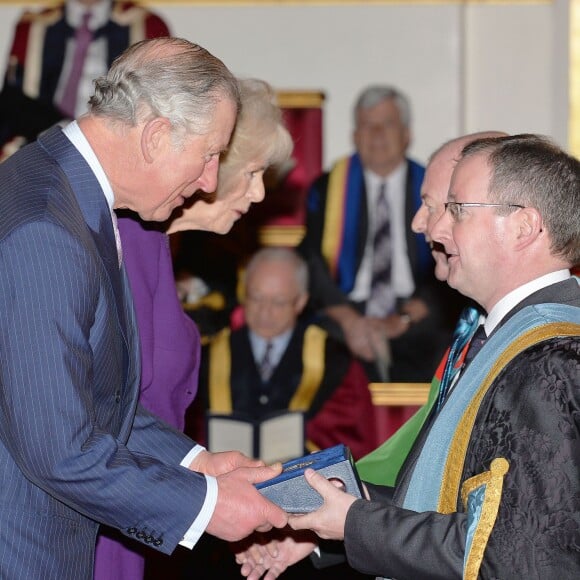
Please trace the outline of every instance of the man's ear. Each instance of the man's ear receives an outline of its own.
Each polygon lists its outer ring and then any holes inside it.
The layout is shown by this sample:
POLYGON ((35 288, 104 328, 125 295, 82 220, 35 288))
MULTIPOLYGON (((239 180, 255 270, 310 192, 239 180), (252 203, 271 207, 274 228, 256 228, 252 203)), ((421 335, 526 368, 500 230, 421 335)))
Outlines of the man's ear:
POLYGON ((141 149, 143 157, 146 163, 152 163, 163 150, 170 145, 171 139, 171 125, 168 119, 163 117, 155 117, 144 124, 141 134, 141 149))
POLYGON ((307 292, 303 292, 298 298, 296 306, 296 312, 299 314, 303 311, 307 304, 309 299, 309 293, 307 292))
POLYGON ((543 225, 542 218, 537 209, 530 207, 525 207, 516 212, 514 215, 516 219, 516 237, 520 247, 524 247, 533 242, 543 233, 543 225))

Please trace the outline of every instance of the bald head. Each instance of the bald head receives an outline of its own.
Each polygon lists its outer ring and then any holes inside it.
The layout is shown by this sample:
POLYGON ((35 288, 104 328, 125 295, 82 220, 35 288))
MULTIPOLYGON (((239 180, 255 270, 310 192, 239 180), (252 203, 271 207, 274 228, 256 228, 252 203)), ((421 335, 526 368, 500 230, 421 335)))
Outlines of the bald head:
POLYGON ((416 213, 412 222, 412 228, 414 232, 424 234, 427 241, 430 245, 435 263, 435 276, 442 281, 447 280, 449 270, 446 255, 441 245, 432 241, 431 231, 434 225, 443 213, 453 171, 456 164, 464 147, 475 140, 483 138, 494 138, 506 136, 506 133, 495 131, 486 131, 465 135, 448 141, 439 147, 431 156, 426 169, 421 191, 422 204, 416 213))
POLYGON ((427 170, 432 163, 442 163, 451 165, 451 173, 464 147, 474 141, 485 138, 495 138, 507 136, 507 133, 496 131, 482 131, 458 137, 446 142, 433 152, 429 159, 427 170))

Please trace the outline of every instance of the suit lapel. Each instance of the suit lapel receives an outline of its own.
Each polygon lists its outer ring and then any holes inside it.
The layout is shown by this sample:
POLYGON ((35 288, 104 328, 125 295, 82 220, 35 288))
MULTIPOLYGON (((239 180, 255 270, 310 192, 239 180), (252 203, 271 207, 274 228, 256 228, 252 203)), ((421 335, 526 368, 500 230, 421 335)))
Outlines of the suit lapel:
POLYGON ((99 255, 107 272, 115 299, 119 323, 125 337, 126 333, 125 301, 123 284, 119 266, 118 258, 110 211, 104 194, 96 178, 84 158, 66 137, 58 126, 44 133, 38 140, 40 144, 57 162, 64 172, 90 230, 99 255))
POLYGON ((362 193, 360 200, 359 227, 359 234, 356 240, 356 268, 353 280, 353 288, 356 280, 356 274, 358 271, 362 262, 366 245, 366 241, 369 234, 369 227, 370 227, 368 215, 368 195, 364 175, 361 176, 362 181, 361 185, 362 193))

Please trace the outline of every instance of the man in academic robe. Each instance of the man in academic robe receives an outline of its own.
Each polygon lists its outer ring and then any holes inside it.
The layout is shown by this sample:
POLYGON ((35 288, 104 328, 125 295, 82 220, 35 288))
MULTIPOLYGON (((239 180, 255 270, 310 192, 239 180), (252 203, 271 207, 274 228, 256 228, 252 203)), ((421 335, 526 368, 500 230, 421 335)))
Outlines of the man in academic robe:
POLYGON ((59 121, 71 119, 86 112, 89 97, 92 92, 93 80, 106 72, 114 60, 130 45, 144 39, 171 35, 169 29, 160 16, 133 2, 106 0, 68 0, 59 4, 36 11, 25 10, 16 24, 0 99, 0 146, 6 147, 1 157, 6 158, 23 144, 34 140, 38 134, 59 121), (74 67, 75 52, 79 43, 75 33, 81 27, 85 13, 89 15, 87 22, 90 38, 76 81, 73 104, 64 106, 63 98, 74 67))
POLYGON ((259 250, 248 263, 244 280, 244 325, 234 330, 226 329, 214 338, 203 353, 200 374, 200 405, 214 413, 238 413, 253 419, 259 419, 271 413, 284 410, 302 411, 305 415, 307 452, 342 443, 349 446, 355 459, 373 449, 376 435, 373 409, 367 378, 362 367, 342 343, 330 337, 323 329, 299 318, 308 299, 308 274, 305 262, 292 249, 271 247, 259 250))
POLYGON ((354 142, 357 152, 336 162, 330 171, 323 174, 313 183, 307 198, 305 235, 298 248, 309 264, 311 306, 332 334, 344 340, 352 352, 363 361, 371 381, 428 381, 450 337, 448 322, 433 274, 433 267, 429 249, 423 237, 412 231, 411 222, 421 202, 420 193, 425 167, 406 156, 411 140, 411 115, 409 99, 399 90, 388 86, 371 86, 362 91, 354 107, 354 142))
MULTIPOLYGON (((456 314, 457 322, 452 341, 436 369, 431 382, 428 400, 415 414, 378 448, 358 461, 357 468, 362 479, 367 482, 392 486, 403 463, 423 425, 436 410, 441 396, 449 387, 458 372, 462 357, 470 339, 476 328, 475 324, 483 316, 473 302, 464 297, 455 290, 446 285, 448 292, 448 302, 462 307, 456 314)), ((448 257, 442 244, 434 241, 432 237, 434 226, 445 210, 445 204, 453 171, 463 148, 472 141, 486 137, 499 137, 507 134, 497 131, 483 131, 458 137, 445 142, 430 156, 421 188, 421 204, 412 221, 413 232, 423 234, 430 247, 435 266, 434 271, 436 279, 446 283, 449 273, 448 257)))
MULTIPOLYGON (((580 572, 578 541, 580 516, 575 504, 580 494, 580 469, 578 416, 580 384, 580 289, 569 268, 580 259, 580 163, 545 138, 529 135, 477 140, 464 149, 452 178, 445 212, 434 228, 433 240, 442 244, 449 259, 449 284, 479 303, 488 316, 476 332, 459 375, 438 413, 424 426, 393 487, 368 485, 369 500, 359 500, 340 491, 315 472, 307 471, 306 478, 326 501, 321 509, 302 517, 290 517, 291 528, 314 530, 321 538, 343 540, 349 564, 362 572, 389 578, 510 578, 577 578, 580 572)), ((303 544, 281 550, 258 565, 276 571, 265 578, 275 578, 285 555, 308 548, 303 544)), ((252 559, 245 559, 245 576, 255 579, 252 559)))
MULTIPOLYGON (((324 329, 303 317, 302 313, 308 298, 308 269, 301 257, 292 249, 281 247, 265 247, 254 254, 244 272, 242 298, 244 324, 233 329, 227 328, 218 333, 202 351, 198 397, 188 413, 188 423, 192 437, 212 447, 211 437, 206 439, 205 411, 255 421, 269 417, 278 412, 295 411, 304 413, 305 433, 296 433, 293 446, 298 447, 304 442, 304 453, 343 443, 348 446, 356 459, 369 452, 376 444, 375 418, 366 375, 362 366, 352 355, 343 343, 329 336, 324 329)), ((233 577, 239 573, 230 546, 206 536, 200 549, 188 555, 185 570, 209 569, 221 577, 233 577)), ((288 578, 318 577, 327 579, 326 571, 315 571, 311 562, 305 561, 287 573, 288 578)), ((340 570, 354 580, 360 576, 347 565, 340 570)))

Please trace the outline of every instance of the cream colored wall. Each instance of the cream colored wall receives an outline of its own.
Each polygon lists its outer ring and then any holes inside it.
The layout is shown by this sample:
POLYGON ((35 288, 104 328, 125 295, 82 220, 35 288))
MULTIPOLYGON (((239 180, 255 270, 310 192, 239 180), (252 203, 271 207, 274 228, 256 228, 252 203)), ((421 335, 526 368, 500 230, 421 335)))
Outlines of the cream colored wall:
MULTIPOLYGON (((194 2, 187 4, 179 2, 149 1, 152 8, 165 18, 174 33, 199 43, 221 58, 237 75, 262 77, 279 89, 321 90, 326 94, 324 146, 324 164, 350 151, 351 105, 358 91, 368 83, 393 83, 408 93, 413 103, 415 135, 411 153, 424 162, 432 150, 445 140, 461 133, 486 129, 499 129, 511 132, 538 132, 550 135, 566 147, 568 140, 568 0, 529 2, 414 2, 286 3, 194 2)), ((14 24, 25 3, 0 3, 0 62, 5 62, 14 24)))
POLYGON ((327 164, 338 156, 349 152, 351 147, 351 106, 359 90, 369 83, 392 83, 404 90, 412 99, 414 116, 414 155, 423 160, 438 143, 460 131, 460 94, 461 80, 459 40, 458 34, 461 9, 458 5, 420 5, 412 3, 407 6, 361 6, 347 5, 196 8, 200 23, 213 23, 192 29, 185 24, 188 8, 174 8, 175 34, 188 35, 222 58, 236 74, 262 76, 277 87, 321 90, 326 94, 325 113, 324 157, 327 164))

